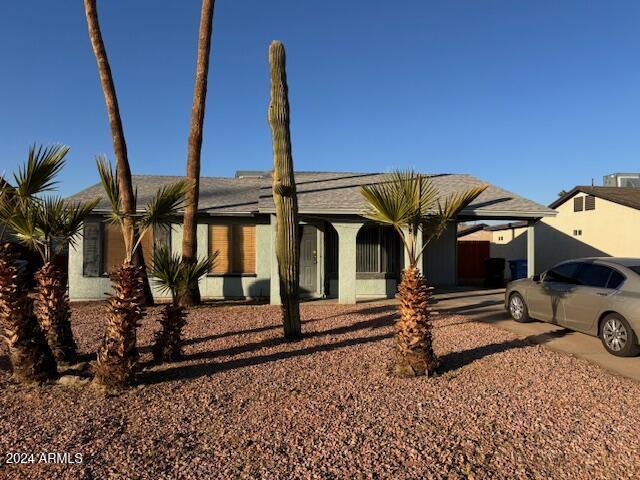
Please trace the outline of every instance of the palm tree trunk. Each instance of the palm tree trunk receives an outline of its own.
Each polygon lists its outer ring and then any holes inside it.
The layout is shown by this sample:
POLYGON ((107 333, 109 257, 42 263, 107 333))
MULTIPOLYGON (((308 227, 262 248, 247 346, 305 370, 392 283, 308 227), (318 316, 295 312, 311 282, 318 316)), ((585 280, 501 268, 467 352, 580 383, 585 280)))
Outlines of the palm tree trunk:
POLYGON ((108 390, 119 390, 131 385, 135 379, 135 369, 138 358, 136 331, 139 323, 144 315, 142 268, 130 263, 125 263, 111 275, 114 293, 108 297, 107 312, 107 322, 105 336, 103 343, 98 352, 97 359, 94 367, 96 383, 108 390))
POLYGON ((413 266, 409 266, 403 273, 397 296, 400 302, 399 310, 400 316, 395 325, 396 339, 396 358, 395 373, 401 377, 412 377, 422 375, 430 375, 434 372, 438 362, 432 347, 432 329, 430 319, 430 290, 419 270, 413 266))
MULTIPOLYGON (((97 63, 99 75, 108 113, 117 168, 117 179, 122 207, 125 213, 129 214, 125 219, 125 227, 133 231, 134 225, 130 215, 135 213, 136 206, 126 143, 117 98, 115 87, 105 46, 103 41, 99 23, 96 0, 84 0, 84 4, 90 40, 97 63)), ((142 271, 145 300, 146 305, 153 305, 153 298, 146 271, 143 267, 142 271)), ((135 263, 144 267, 144 259, 141 245, 135 253, 135 263)))
MULTIPOLYGON (((199 196, 199 185, 204 116, 205 112, 212 28, 215 0, 203 0, 202 4, 199 30, 197 62, 188 150, 187 169, 187 178, 193 182, 193 188, 185 195, 185 207, 183 223, 183 262, 188 263, 196 263, 197 247, 197 215, 199 196)), ((190 287, 180 300, 182 306, 189 306, 200 302, 200 293, 197 283, 190 287)))
POLYGON ((14 377, 17 381, 28 383, 45 381, 53 378, 57 375, 56 363, 49 347, 36 319, 31 312, 32 306, 24 280, 24 275, 19 270, 16 264, 17 257, 13 251, 11 245, 7 243, 0 247, 0 323, 2 327, 2 335, 7 345, 14 377))
POLYGON ((182 331, 186 323, 186 311, 179 305, 174 303, 165 306, 160 319, 161 329, 157 334, 153 348, 153 355, 155 360, 159 362, 171 362, 180 360, 182 356, 182 331))
POLYGON ((71 312, 69 306, 69 301, 66 289, 67 284, 65 272, 53 262, 47 262, 36 272, 37 290, 35 305, 35 315, 46 337, 50 348, 57 362, 70 364, 76 362, 77 348, 73 335, 70 322, 71 312))

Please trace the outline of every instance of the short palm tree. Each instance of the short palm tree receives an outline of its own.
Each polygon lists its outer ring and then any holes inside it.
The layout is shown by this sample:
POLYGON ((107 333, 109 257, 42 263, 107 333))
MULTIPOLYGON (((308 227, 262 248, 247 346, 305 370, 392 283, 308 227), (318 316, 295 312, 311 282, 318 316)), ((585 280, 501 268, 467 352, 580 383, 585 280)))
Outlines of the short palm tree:
POLYGON ((182 355, 182 330, 186 324, 186 309, 181 304, 180 299, 198 282, 199 278, 207 274, 214 265, 218 252, 207 258, 202 259, 194 263, 184 263, 179 255, 170 253, 168 249, 163 247, 155 250, 153 258, 153 266, 152 275, 156 284, 165 292, 170 293, 172 301, 164 307, 160 320, 161 329, 156 335, 153 351, 154 359, 159 362, 170 362, 179 360, 182 355))
POLYGON ((401 238, 407 253, 408 263, 403 273, 397 296, 400 302, 399 310, 400 316, 395 324, 396 340, 395 374, 399 376, 406 377, 432 374, 437 366, 437 359, 432 348, 432 337, 430 317, 430 289, 418 267, 418 263, 428 242, 442 234, 448 222, 453 219, 471 202, 486 189, 486 185, 480 185, 442 199, 429 177, 410 171, 396 171, 390 175, 388 181, 360 187, 361 193, 369 204, 363 215, 373 221, 393 226, 401 238), (423 246, 419 249, 418 238, 419 231, 423 233, 423 246))
POLYGON ((97 164, 100 178, 111 205, 109 221, 120 226, 124 241, 125 257, 122 265, 110 275, 114 293, 109 296, 105 335, 103 343, 99 349, 94 369, 96 384, 108 390, 118 390, 133 383, 138 355, 136 340, 136 329, 144 314, 145 307, 142 268, 132 261, 142 240, 154 226, 168 225, 172 217, 176 215, 183 204, 185 194, 191 186, 187 181, 180 181, 160 189, 141 214, 132 215, 122 208, 118 184, 119 178, 105 157, 98 157, 97 164))
POLYGON ((71 314, 67 292, 67 276, 65 270, 60 266, 59 257, 66 244, 74 245, 84 221, 97 204, 98 200, 86 203, 71 204, 60 198, 50 197, 24 204, 14 209, 14 215, 8 219, 7 225, 18 240, 37 253, 42 261, 42 265, 35 274, 36 292, 34 313, 47 339, 57 363, 75 363, 77 352, 77 348, 74 340, 70 322, 71 314))
MULTIPOLYGON (((13 244, 7 242, 0 246, 0 323, 2 327, 2 337, 7 344, 14 378, 23 382, 43 381, 56 377, 56 362, 36 318, 32 313, 33 300, 28 293, 33 273, 30 266, 20 259, 13 244)), ((13 218, 39 201, 37 195, 52 190, 55 184, 55 178, 64 165, 64 159, 70 148, 60 145, 36 148, 34 144, 29 150, 27 162, 13 175, 15 187, 3 179, 0 183, 0 220, 2 237, 13 218)))

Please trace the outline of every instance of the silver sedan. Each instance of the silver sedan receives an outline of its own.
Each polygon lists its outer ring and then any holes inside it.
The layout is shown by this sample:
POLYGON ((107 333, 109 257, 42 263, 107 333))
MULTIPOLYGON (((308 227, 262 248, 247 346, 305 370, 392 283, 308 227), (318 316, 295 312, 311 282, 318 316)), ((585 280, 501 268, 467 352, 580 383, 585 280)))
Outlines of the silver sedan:
POLYGON ((559 264, 542 274, 530 278, 513 281, 508 284, 505 295, 505 306, 515 321, 524 322, 534 319, 560 325, 573 330, 600 337, 606 350, 615 356, 634 356, 640 353, 639 337, 640 331, 640 259, 624 258, 591 258, 567 261, 559 264))

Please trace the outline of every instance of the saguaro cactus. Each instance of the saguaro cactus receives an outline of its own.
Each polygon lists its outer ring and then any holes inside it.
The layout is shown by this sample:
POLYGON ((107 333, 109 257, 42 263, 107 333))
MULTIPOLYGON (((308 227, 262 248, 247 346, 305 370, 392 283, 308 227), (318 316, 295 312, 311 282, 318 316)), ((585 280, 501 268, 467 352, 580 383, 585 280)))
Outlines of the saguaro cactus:
POLYGON ((298 208, 290 138, 288 88, 286 78, 286 58, 284 46, 280 41, 273 41, 269 48, 270 80, 270 92, 271 96, 268 117, 272 132, 274 160, 273 181, 273 192, 276 214, 276 234, 275 245, 278 267, 283 321, 285 338, 294 339, 301 335, 299 304, 299 263, 300 249, 298 235, 298 208))

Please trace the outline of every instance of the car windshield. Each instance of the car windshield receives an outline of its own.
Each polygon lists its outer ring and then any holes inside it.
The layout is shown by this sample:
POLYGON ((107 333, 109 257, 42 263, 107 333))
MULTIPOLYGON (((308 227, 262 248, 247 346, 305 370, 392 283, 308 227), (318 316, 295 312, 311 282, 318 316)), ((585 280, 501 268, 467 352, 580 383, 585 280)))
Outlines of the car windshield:
POLYGON ((640 265, 636 266, 631 266, 627 267, 636 273, 640 275, 640 265))

